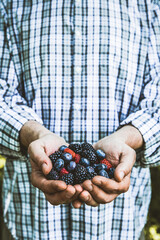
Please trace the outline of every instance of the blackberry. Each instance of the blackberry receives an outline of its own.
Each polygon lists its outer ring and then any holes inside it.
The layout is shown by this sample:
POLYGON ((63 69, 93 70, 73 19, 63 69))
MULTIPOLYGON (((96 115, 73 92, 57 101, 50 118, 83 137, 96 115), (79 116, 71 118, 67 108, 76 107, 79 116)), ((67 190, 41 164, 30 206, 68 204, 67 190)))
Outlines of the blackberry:
POLYGON ((54 169, 53 167, 50 172, 46 175, 46 178, 49 180, 58 180, 59 179, 59 175, 54 169))
POLYGON ((87 171, 85 167, 79 164, 77 164, 77 165, 74 172, 75 176, 76 183, 81 183, 89 178, 88 177, 87 171))
POLYGON ((87 149, 83 151, 82 154, 83 157, 88 159, 89 160, 91 165, 96 163, 98 160, 97 161, 97 157, 95 153, 96 152, 91 151, 93 150, 87 150, 87 149))
POLYGON ((91 151, 95 153, 96 153, 96 151, 90 143, 86 142, 85 142, 81 144, 82 150, 82 151, 87 150, 91 151))
POLYGON ((80 154, 82 152, 82 148, 81 144, 77 143, 73 143, 69 145, 69 148, 75 152, 76 154, 80 154))
POLYGON ((64 181, 67 185, 74 185, 74 175, 71 173, 67 173, 69 174, 64 174, 61 178, 60 180, 64 181))
POLYGON ((54 164, 58 158, 61 158, 62 151, 57 151, 55 152, 49 156, 50 159, 53 165, 54 165, 54 164))

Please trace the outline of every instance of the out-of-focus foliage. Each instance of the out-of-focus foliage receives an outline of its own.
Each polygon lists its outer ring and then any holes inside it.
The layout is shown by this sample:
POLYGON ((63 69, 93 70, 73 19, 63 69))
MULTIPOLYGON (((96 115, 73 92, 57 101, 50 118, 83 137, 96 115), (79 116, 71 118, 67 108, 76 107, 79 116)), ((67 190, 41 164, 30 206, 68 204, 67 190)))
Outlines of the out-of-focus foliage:
POLYGON ((4 167, 6 160, 3 156, 0 155, 0 169, 2 169, 4 167))
MULTIPOLYGON (((152 185, 152 198, 149 212, 148 216, 148 220, 146 225, 145 228, 145 240, 160 240, 160 167, 156 167, 158 168, 153 168, 151 169, 152 185)), ((2 188, 3 172, 3 168, 5 164, 5 157, 4 159, 1 155, 0 157, 0 222, 2 222, 2 205, 1 192, 2 188)), ((1 227, 1 223, 0 226, 0 240, 1 238, 1 234, 2 230, 1 227)))
POLYGON ((145 230, 146 240, 160 240, 160 165, 159 167, 151 169, 152 187, 152 197, 149 211, 147 224, 146 225, 145 230))
POLYGON ((1 222, 0 227, 0 239, 2 239, 1 232, 2 234, 2 219, 3 221, 2 216, 2 200, 1 196, 2 188, 3 172, 3 168, 5 163, 5 159, 4 158, 0 156, 0 224, 1 222))

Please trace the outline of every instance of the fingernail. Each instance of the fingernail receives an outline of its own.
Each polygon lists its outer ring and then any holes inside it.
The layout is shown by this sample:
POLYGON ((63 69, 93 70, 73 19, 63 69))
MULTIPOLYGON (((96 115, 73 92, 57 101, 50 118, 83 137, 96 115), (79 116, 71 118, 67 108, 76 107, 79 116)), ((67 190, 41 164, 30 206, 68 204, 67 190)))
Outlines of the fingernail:
POLYGON ((94 185, 90 184, 86 187, 89 189, 87 190, 91 192, 93 190, 93 186, 94 185))
POLYGON ((47 169, 47 164, 45 163, 43 163, 41 167, 42 167, 42 171, 44 171, 44 173, 47 169))
POLYGON ((125 174, 123 174, 125 173, 121 171, 119 174, 120 179, 122 180, 123 179, 125 174))
POLYGON ((100 184, 101 186, 101 180, 98 178, 94 179, 93 182, 94 184, 99 186, 100 184))

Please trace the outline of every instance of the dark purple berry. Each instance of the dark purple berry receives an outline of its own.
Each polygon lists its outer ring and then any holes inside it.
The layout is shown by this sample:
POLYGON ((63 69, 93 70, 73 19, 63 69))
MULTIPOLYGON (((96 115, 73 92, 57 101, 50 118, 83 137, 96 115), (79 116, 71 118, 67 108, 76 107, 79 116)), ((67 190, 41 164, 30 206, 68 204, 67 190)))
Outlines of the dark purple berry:
POLYGON ((62 153, 61 157, 62 157, 66 164, 68 164, 73 158, 71 154, 67 152, 63 152, 65 153, 62 153))
POLYGON ((84 150, 81 155, 85 158, 87 158, 89 160, 91 165, 97 162, 97 157, 95 153, 91 150, 84 150))
POLYGON ((99 148, 96 152, 96 153, 98 160, 103 160, 105 158, 105 154, 104 151, 103 151, 100 149, 99 148))
POLYGON ((77 154, 81 154, 82 151, 82 147, 80 143, 71 143, 69 146, 69 148, 77 154))
POLYGON ((58 172, 60 172, 60 171, 64 166, 64 160, 60 158, 58 159, 57 160, 54 165, 54 169, 58 172))
POLYGON ((62 151, 57 151, 55 152, 48 157, 51 159, 53 166, 54 164, 58 158, 61 158, 62 151))
POLYGON ((88 176, 87 171, 85 167, 79 164, 78 163, 75 169, 75 173, 74 171, 75 175, 76 183, 81 183, 86 180, 88 176))
POLYGON ((68 165, 67 164, 66 168, 69 172, 73 172, 76 166, 76 163, 74 161, 70 161, 68 165))
POLYGON ((63 145, 58 149, 63 152, 65 150, 63 149, 69 148, 65 145, 63 145))
POLYGON ((82 150, 82 151, 87 150, 91 151, 95 153, 96 153, 96 151, 93 147, 92 144, 88 143, 89 142, 85 142, 81 144, 82 150))
POLYGON ((58 180, 59 179, 59 175, 58 174, 54 169, 53 167, 50 172, 46 175, 46 178, 49 180, 58 180))
POLYGON ((104 170, 103 169, 99 171, 98 174, 99 175, 105 177, 105 178, 109 178, 108 173, 104 170))
POLYGON ((67 185, 74 185, 74 175, 71 173, 67 174, 64 174, 61 178, 60 180, 64 181, 67 185))
POLYGON ((79 162, 79 164, 85 166, 86 167, 90 165, 90 161, 86 158, 82 157, 79 162))

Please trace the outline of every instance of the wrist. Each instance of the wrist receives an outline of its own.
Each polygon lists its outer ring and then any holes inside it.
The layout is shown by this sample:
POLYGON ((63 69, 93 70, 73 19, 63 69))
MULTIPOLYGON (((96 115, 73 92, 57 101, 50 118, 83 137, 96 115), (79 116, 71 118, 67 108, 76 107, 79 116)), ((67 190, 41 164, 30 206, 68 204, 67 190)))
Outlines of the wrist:
POLYGON ((28 148, 29 144, 34 141, 40 138, 49 133, 51 132, 39 123, 33 120, 29 120, 31 121, 27 121, 22 127, 20 131, 19 138, 20 136, 20 142, 23 146, 28 148))
POLYGON ((138 129, 131 125, 125 125, 114 133, 116 137, 117 137, 127 144, 127 145, 136 150, 137 149, 142 147, 144 143, 143 138, 143 137, 138 129))

